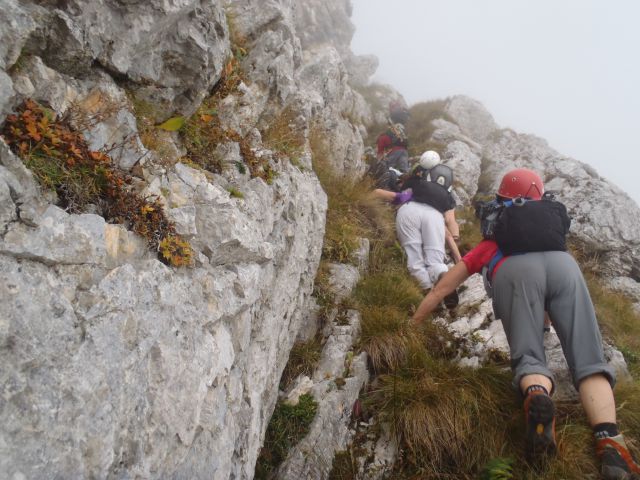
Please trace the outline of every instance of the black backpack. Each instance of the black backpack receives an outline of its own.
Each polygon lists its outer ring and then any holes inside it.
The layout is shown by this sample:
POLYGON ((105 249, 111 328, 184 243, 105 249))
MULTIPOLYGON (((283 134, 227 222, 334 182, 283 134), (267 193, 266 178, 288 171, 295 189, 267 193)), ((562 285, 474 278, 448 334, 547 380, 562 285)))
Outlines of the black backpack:
POLYGON ((444 188, 447 192, 451 192, 454 178, 452 169, 446 165, 438 164, 426 172, 425 177, 425 181, 429 182, 434 183, 444 188))
POLYGON ((505 256, 521 253, 545 251, 567 251, 566 236, 569 231, 571 220, 567 213, 566 207, 550 195, 546 195, 540 200, 533 200, 517 199, 513 201, 501 202, 494 201, 476 206, 476 213, 481 220, 481 230, 484 238, 495 240, 501 252, 505 256))
POLYGON ((451 193, 453 181, 453 172, 451 168, 445 165, 440 164, 424 172, 422 177, 414 177, 407 181, 403 188, 412 188, 412 200, 421 203, 426 203, 442 213, 456 207, 451 193))

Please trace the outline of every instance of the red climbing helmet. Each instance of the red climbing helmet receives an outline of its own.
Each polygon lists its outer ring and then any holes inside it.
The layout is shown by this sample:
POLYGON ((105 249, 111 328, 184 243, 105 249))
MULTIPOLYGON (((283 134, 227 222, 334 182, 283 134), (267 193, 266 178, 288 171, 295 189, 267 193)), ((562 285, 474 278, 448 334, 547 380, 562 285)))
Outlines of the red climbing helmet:
POLYGON ((502 180, 497 193, 502 197, 513 199, 521 197, 536 200, 540 200, 544 192, 544 186, 541 178, 538 174, 531 170, 522 168, 512 170, 505 174, 502 180))

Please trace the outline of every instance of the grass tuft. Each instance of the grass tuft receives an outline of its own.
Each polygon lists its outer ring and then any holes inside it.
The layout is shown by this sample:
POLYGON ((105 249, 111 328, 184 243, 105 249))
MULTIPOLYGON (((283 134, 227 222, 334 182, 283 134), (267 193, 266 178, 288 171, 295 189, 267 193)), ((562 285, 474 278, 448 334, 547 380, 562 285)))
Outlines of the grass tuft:
POLYGON ((509 480, 513 479, 513 471, 512 467, 513 463, 513 458, 502 458, 498 457, 490 461, 483 470, 480 477, 480 480, 509 480))
POLYGON ((447 101, 447 99, 419 103, 414 105, 410 109, 410 116, 407 124, 407 128, 409 143, 409 151, 410 155, 419 155, 429 149, 434 150, 441 154, 446 145, 431 141, 430 138, 434 131, 435 131, 431 123, 434 120, 440 118, 451 120, 444 111, 447 101))
POLYGON ((285 459, 290 449, 298 443, 308 432, 317 410, 317 403, 310 394, 301 395, 297 405, 293 406, 280 402, 276 406, 265 435, 265 440, 256 465, 255 478, 259 480, 265 480, 273 478, 278 467, 285 459))
POLYGON ((413 352, 408 363, 392 374, 381 375, 366 400, 369 405, 374 404, 382 420, 392 426, 394 433, 404 447, 407 461, 422 472, 433 476, 424 478, 437 478, 436 474, 455 474, 461 472, 472 472, 488 458, 492 457, 501 448, 514 406, 509 375, 491 368, 483 368, 475 370, 458 367, 446 360, 431 358, 425 349, 413 352))
POLYGON ((305 129, 300 123, 296 121, 296 112, 290 107, 283 110, 274 118, 267 122, 268 127, 262 132, 262 138, 265 145, 276 153, 277 156, 289 158, 294 165, 299 165, 299 158, 304 152, 306 142, 305 133, 305 129))
POLYGON ((383 244, 393 244, 395 240, 393 209, 370 194, 374 187, 369 178, 359 179, 337 174, 329 163, 328 146, 324 141, 323 132, 317 127, 313 127, 310 136, 310 144, 313 155, 314 169, 328 197, 328 207, 323 255, 323 259, 344 263, 353 262, 352 254, 359 246, 359 238, 367 237, 383 244))
POLYGON ((234 187, 230 187, 229 186, 228 191, 231 197, 240 199, 244 199, 244 195, 241 191, 234 187))
MULTIPOLYGON (((221 173, 224 165, 223 160, 216 151, 218 145, 230 142, 238 143, 241 155, 248 169, 251 176, 261 178, 270 184, 275 177, 275 172, 266 158, 259 157, 252 148, 248 138, 233 130, 224 127, 217 112, 219 102, 231 93, 235 92, 244 75, 237 60, 233 59, 228 63, 223 76, 216 86, 211 96, 204 101, 194 115, 187 119, 180 131, 180 136, 187 152, 185 159, 213 173, 221 173)), ((244 170, 244 165, 236 167, 240 170, 244 170)))
POLYGON ((322 349, 322 337, 318 335, 313 338, 305 342, 296 342, 292 348, 290 353, 288 362, 283 372, 280 383, 281 390, 287 390, 295 379, 301 375, 306 375, 311 377, 320 360, 322 349))
POLYGON ((337 452, 334 458, 332 469, 329 476, 329 480, 356 480, 358 472, 357 461, 350 451, 340 451, 342 452, 337 452))

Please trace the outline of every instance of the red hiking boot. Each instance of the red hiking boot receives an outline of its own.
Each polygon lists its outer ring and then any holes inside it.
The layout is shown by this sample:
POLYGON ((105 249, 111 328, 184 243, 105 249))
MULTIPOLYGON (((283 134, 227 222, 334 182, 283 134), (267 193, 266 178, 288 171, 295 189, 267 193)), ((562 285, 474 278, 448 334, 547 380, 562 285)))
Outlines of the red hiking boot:
POLYGON ((555 455, 557 451, 557 446, 555 438, 555 407, 551 397, 543 392, 537 392, 535 391, 528 394, 525 400, 524 405, 526 424, 526 456, 528 461, 533 464, 537 464, 555 455))
POLYGON ((596 439, 596 450, 598 455, 601 459, 601 468, 602 478, 606 480, 625 480, 640 479, 640 467, 637 465, 627 447, 623 436, 620 434, 613 437, 609 437, 596 439))

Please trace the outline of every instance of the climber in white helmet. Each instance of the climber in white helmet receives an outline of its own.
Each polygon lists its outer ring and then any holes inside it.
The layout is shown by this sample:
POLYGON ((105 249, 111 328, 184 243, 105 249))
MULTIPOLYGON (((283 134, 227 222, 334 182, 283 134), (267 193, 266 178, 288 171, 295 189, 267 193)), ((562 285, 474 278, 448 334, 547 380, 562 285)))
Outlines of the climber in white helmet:
MULTIPOLYGON (((455 201, 451 193, 452 189, 453 173, 450 168, 442 164, 439 154, 432 150, 424 152, 412 170, 411 175, 403 182, 403 191, 397 193, 379 189, 375 191, 376 196, 391 201, 396 204, 403 204, 398 211, 396 222, 396 229, 399 240, 407 255, 407 265, 410 272, 418 281, 421 287, 426 290, 432 287, 448 269, 445 260, 445 241, 456 264, 461 258, 456 242, 459 238, 459 228, 454 215, 455 201)), ((457 295, 454 291, 444 302, 450 308, 457 305, 457 295)))

